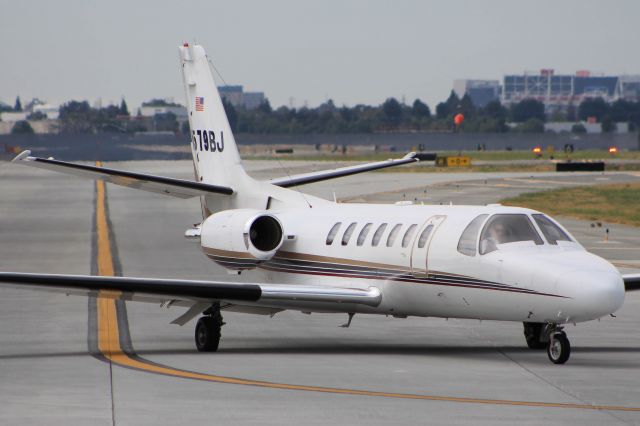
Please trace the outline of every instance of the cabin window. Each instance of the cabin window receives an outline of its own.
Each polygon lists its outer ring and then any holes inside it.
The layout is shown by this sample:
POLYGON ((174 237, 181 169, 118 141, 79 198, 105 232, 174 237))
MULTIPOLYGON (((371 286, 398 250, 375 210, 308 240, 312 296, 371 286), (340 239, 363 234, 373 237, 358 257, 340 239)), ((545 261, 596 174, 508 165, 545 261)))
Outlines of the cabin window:
POLYGON ((462 234, 458 243, 457 250, 461 253, 468 256, 475 256, 476 252, 476 244, 481 225, 488 216, 488 214, 482 214, 473 219, 465 229, 462 234))
POLYGON ((414 234, 417 227, 417 224, 412 224, 407 230, 404 235, 402 241, 402 247, 404 248, 408 247, 409 244, 413 235, 414 234))
POLYGON ((355 228, 357 224, 356 222, 352 222, 347 228, 344 233, 342 239, 341 244, 345 247, 348 243, 355 228))
POLYGON ((429 224, 422 232, 420 235, 418 242, 418 248, 424 248, 429 237, 434 227, 434 225, 433 224, 429 224))
POLYGON ((528 216, 523 214, 496 214, 491 217, 484 226, 481 236, 480 243, 480 254, 486 254, 499 249, 499 244, 504 244, 516 242, 531 241, 538 245, 545 244, 537 232, 528 216))
POLYGON ((387 247, 392 247, 398 234, 400 230, 402 225, 400 224, 396 224, 392 229, 388 236, 386 244, 387 247))
POLYGON ((373 236, 372 241, 372 246, 378 246, 379 243, 383 233, 388 225, 387 223, 383 223, 378 227, 373 236))
POLYGON ((331 245, 332 244, 337 233, 342 223, 343 222, 338 222, 333 225, 328 234, 326 239, 326 243, 327 245, 331 245))
POLYGON ((565 231, 564 231, 554 222, 547 216, 542 214, 532 214, 533 217, 549 244, 557 245, 557 241, 572 241, 565 231))
POLYGON ((359 234, 357 240, 357 244, 358 246, 362 246, 372 226, 372 223, 367 223, 362 229, 359 234))

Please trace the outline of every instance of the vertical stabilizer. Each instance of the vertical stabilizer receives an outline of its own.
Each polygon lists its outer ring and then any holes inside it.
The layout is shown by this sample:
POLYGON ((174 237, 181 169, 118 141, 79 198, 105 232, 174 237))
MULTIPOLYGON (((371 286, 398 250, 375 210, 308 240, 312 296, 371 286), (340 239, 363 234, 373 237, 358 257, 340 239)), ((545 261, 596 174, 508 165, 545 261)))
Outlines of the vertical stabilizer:
POLYGON ((184 83, 191 135, 191 146, 196 176, 196 180, 206 183, 232 187, 239 192, 246 186, 251 184, 251 180, 246 174, 242 166, 238 150, 212 73, 210 64, 204 49, 199 45, 190 45, 186 43, 179 47, 181 64, 184 83))

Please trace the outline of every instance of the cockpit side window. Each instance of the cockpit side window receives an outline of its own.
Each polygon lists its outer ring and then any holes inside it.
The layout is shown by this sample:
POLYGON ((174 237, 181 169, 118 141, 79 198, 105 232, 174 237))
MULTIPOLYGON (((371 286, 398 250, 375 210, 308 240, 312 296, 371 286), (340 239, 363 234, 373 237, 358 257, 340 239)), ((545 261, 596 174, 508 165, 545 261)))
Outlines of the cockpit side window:
POLYGON ((548 243, 553 245, 557 245, 557 241, 573 241, 557 224, 553 222, 550 218, 543 214, 533 214, 532 216, 542 232, 548 243))
POLYGON ((488 214, 482 214, 473 219, 467 226, 463 232, 458 243, 457 250, 461 253, 468 256, 476 256, 476 247, 477 237, 481 226, 484 221, 488 216, 488 214))
POLYGON ((480 254, 486 254, 498 249, 498 245, 502 244, 525 241, 532 241, 537 245, 545 244, 538 234, 529 218, 524 214, 496 214, 491 217, 484 226, 481 236, 480 243, 480 254))
POLYGON ((339 229, 342 223, 343 222, 338 222, 333 225, 328 234, 326 240, 326 245, 330 245, 332 244, 339 229))

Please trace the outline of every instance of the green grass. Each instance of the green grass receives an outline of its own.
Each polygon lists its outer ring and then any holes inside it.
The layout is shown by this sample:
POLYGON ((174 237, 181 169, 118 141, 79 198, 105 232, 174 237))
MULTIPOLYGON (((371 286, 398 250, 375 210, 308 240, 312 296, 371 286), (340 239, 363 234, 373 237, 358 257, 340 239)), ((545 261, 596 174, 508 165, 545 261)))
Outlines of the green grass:
POLYGON ((628 184, 599 185, 565 189, 561 189, 525 194, 513 198, 509 198, 501 201, 502 204, 530 208, 554 215, 568 216, 587 220, 626 224, 640 227, 640 183, 630 183, 628 184))

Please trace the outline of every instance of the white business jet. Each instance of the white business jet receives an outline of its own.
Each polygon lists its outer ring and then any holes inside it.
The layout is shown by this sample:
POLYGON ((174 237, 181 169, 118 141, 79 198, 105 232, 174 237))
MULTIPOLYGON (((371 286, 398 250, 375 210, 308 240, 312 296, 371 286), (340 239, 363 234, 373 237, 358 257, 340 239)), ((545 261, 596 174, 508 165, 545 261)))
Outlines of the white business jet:
POLYGON ((0 273, 0 283, 58 290, 72 294, 94 294, 98 290, 116 290, 124 300, 164 303, 189 308, 173 322, 182 325, 201 314, 194 334, 198 351, 217 351, 222 323, 221 310, 272 315, 283 310, 348 314, 349 324, 354 314, 459 318, 523 322, 527 345, 533 349, 547 349, 549 359, 558 365, 567 362, 571 347, 561 325, 592 320, 611 314, 622 306, 626 290, 640 289, 640 275, 623 276, 607 261, 586 251, 563 227, 546 215, 533 210, 495 205, 477 206, 340 204, 287 189, 300 185, 418 161, 414 153, 399 159, 262 181, 253 180, 245 172, 203 47, 186 44, 178 48, 188 107, 195 182, 33 157, 27 150, 15 158, 14 163, 57 171, 179 198, 200 197, 204 222, 189 232, 200 241, 203 254, 233 272, 254 269, 262 272, 260 282, 253 283, 13 273, 0 273))

